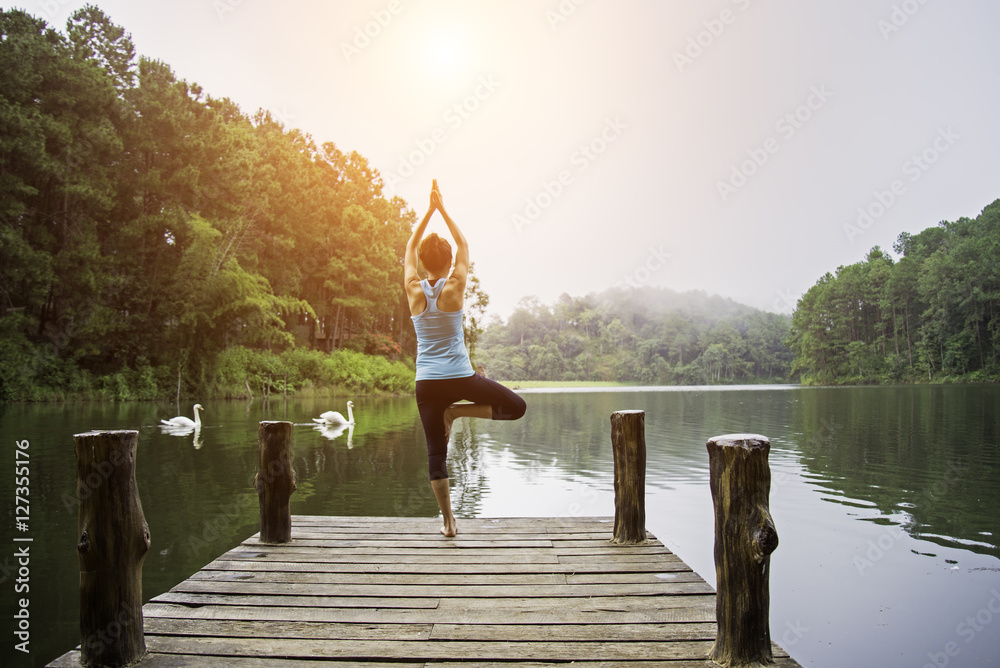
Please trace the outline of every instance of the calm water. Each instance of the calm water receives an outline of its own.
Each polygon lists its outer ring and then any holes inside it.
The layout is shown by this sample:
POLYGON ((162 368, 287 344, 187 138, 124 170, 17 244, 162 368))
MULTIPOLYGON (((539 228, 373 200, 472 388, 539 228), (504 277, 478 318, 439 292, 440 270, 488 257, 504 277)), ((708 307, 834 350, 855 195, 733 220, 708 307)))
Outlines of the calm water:
MULTIPOLYGON (((705 440, 728 432, 755 432, 771 437, 772 509, 781 542, 771 561, 771 635, 806 666, 925 666, 976 667, 1000 664, 1000 387, 957 386, 888 388, 756 388, 525 392, 529 414, 516 423, 477 422, 458 426, 449 462, 457 516, 614 515, 609 415, 615 410, 645 409, 647 449, 647 527, 714 585, 713 528, 705 440)), ((19 405, 0 408, 0 434, 9 467, 17 440, 30 441, 30 531, 16 535, 30 538, 30 656, 13 650, 16 573, 13 476, 0 476, 0 497, 8 510, 0 561, 0 601, 7 627, 0 663, 12 666, 41 665, 78 644, 78 582, 73 434, 97 428, 139 429, 137 480, 153 543, 143 569, 145 599, 165 591, 257 530, 257 500, 250 485, 255 466, 257 422, 265 418, 295 421, 293 448, 299 488, 292 497, 293 514, 432 516, 438 513, 427 482, 424 443, 412 398, 354 398, 357 426, 350 432, 323 434, 305 422, 326 409, 344 410, 343 402, 233 403, 206 401, 200 440, 161 433, 157 419, 177 414, 173 405, 19 405)))

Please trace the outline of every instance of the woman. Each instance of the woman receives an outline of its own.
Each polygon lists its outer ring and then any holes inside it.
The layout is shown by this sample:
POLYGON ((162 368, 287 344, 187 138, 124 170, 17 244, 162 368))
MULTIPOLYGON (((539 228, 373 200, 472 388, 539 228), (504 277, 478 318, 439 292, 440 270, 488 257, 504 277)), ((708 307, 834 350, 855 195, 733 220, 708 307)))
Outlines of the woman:
POLYGON ((465 344, 462 324, 464 297, 470 262, 467 240, 444 207, 436 179, 432 187, 429 209, 410 237, 405 252, 404 285, 417 338, 416 383, 416 399, 427 442, 429 472, 432 489, 443 516, 442 534, 451 537, 457 534, 456 520, 451 510, 449 480, 445 463, 452 422, 458 417, 476 417, 501 420, 514 420, 523 416, 526 406, 522 398, 505 387, 474 372, 465 344), (435 210, 441 213, 456 244, 455 263, 452 269, 452 250, 448 241, 434 233, 421 241, 427 225, 435 210), (418 256, 428 277, 421 280, 417 262, 418 256))

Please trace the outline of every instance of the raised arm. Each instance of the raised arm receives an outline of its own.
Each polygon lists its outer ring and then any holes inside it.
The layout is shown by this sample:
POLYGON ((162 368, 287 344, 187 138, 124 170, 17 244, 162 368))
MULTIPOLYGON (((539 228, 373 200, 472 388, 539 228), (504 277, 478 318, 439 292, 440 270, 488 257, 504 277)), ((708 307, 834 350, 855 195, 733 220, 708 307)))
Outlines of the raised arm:
POLYGON ((439 188, 435 179, 433 184, 432 195, 432 202, 443 217, 456 244, 455 257, 455 265, 449 279, 458 282, 459 292, 463 296, 467 280, 470 262, 470 257, 468 243, 461 230, 445 209, 439 188))
POLYGON ((425 299, 420 283, 420 277, 418 273, 418 268, 417 250, 424 233, 436 207, 434 196, 432 191, 431 202, 427 211, 423 218, 413 231, 407 243, 404 256, 404 287, 412 313, 419 313, 424 309, 425 299))

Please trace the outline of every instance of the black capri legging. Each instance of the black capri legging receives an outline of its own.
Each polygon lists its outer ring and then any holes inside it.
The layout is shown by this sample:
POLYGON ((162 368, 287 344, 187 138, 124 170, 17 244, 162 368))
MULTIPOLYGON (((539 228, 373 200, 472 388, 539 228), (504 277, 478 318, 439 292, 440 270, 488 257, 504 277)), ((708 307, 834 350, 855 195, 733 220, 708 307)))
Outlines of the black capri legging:
POLYGON ((416 399, 427 442, 429 475, 431 480, 449 478, 445 464, 448 442, 445 437, 444 413, 451 404, 464 400, 477 404, 488 404, 492 406, 492 420, 516 420, 524 415, 526 408, 524 400, 511 390, 493 380, 475 374, 463 378, 416 381, 416 399))

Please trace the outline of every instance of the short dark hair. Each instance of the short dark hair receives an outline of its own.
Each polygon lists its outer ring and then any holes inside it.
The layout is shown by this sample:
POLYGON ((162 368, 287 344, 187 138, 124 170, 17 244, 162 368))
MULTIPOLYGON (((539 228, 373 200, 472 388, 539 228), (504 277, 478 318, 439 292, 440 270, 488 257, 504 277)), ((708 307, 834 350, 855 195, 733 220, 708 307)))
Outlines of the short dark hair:
POLYGON ((418 251, 419 257, 425 269, 434 273, 440 273, 450 268, 452 260, 452 250, 449 242, 437 234, 432 233, 421 241, 418 251))

